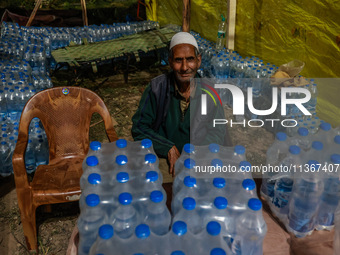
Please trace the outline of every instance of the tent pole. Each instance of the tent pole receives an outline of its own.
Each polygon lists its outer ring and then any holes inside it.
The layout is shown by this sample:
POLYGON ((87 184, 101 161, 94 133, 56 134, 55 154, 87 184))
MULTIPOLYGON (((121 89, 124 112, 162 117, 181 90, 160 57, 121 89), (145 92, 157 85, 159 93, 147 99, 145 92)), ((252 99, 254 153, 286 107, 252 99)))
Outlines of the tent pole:
POLYGON ((29 27, 34 19, 35 16, 38 9, 42 2, 42 0, 37 0, 37 1, 33 10, 31 14, 27 23, 26 24, 27 27, 29 27))
POLYGON ((86 26, 88 26, 87 9, 86 11, 86 2, 85 0, 81 0, 82 12, 83 25, 86 26))
POLYGON ((189 32, 190 30, 190 20, 191 4, 191 0, 183 0, 183 9, 182 26, 182 31, 185 32, 189 32))
POLYGON ((236 10, 237 0, 228 0, 228 14, 227 33, 226 48, 232 50, 234 50, 235 36, 236 17, 236 10))

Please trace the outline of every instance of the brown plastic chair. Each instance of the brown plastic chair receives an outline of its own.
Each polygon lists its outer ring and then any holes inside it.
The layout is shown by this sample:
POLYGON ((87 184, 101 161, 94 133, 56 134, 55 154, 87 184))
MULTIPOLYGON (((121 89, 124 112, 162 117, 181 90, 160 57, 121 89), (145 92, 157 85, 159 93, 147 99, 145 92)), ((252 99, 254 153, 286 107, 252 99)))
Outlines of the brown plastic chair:
POLYGON ((87 89, 76 87, 57 87, 39 92, 30 99, 24 107, 20 121, 18 139, 13 156, 13 167, 19 208, 26 242, 29 250, 34 250, 38 253, 36 221, 36 208, 41 205, 68 202, 78 200, 81 193, 79 180, 82 174, 82 163, 89 149, 89 131, 92 114, 96 112, 100 114, 104 121, 106 133, 111 143, 118 139, 113 126, 109 112, 101 98, 93 92, 87 89), (38 166, 34 175, 32 182, 29 182, 25 167, 24 157, 26 148, 28 141, 28 132, 30 121, 36 117, 40 119, 45 129, 49 145, 49 164, 38 166))

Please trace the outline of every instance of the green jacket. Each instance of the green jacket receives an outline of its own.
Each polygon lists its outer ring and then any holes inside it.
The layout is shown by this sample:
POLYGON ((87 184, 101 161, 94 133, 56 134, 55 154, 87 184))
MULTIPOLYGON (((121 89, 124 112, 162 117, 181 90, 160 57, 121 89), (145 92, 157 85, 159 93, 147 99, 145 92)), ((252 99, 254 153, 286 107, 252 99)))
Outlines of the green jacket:
POLYGON ((220 119, 224 118, 224 112, 220 104, 217 108, 210 96, 207 96, 208 109, 209 109, 208 115, 201 116, 201 102, 202 86, 200 82, 196 83, 196 88, 194 97, 190 99, 190 105, 183 117, 180 108, 181 98, 175 94, 174 79, 173 73, 169 74, 156 77, 146 88, 140 101, 139 107, 132 118, 133 124, 131 132, 134 140, 141 140, 147 138, 152 140, 154 149, 158 156, 166 158, 169 150, 175 145, 180 152, 186 143, 191 143, 197 145, 206 145, 212 143, 223 144, 226 126, 220 125, 214 129, 212 126, 212 119, 216 118, 220 119), (156 121, 161 124, 155 125, 156 121), (157 92, 154 91, 157 87, 157 92))

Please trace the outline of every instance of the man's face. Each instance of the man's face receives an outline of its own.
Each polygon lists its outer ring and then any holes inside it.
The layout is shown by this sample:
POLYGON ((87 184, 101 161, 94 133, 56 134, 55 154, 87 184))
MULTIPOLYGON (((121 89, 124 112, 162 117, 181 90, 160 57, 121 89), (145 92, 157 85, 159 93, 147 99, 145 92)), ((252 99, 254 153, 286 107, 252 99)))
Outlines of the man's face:
POLYGON ((173 54, 173 58, 169 58, 169 62, 170 66, 173 70, 177 81, 179 86, 190 83, 190 79, 194 77, 197 71, 201 64, 201 55, 195 56, 195 47, 190 44, 180 44, 172 47, 173 54))

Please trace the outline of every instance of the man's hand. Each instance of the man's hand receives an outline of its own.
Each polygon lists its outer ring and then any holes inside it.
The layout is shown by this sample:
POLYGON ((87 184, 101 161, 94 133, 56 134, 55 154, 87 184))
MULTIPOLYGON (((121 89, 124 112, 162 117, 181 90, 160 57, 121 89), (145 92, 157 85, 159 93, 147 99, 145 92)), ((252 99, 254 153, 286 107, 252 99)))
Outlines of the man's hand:
POLYGON ((174 167, 175 165, 175 163, 180 156, 180 153, 176 147, 177 146, 174 146, 169 150, 168 155, 168 160, 170 168, 169 169, 169 173, 172 174, 173 177, 175 173, 174 167))

